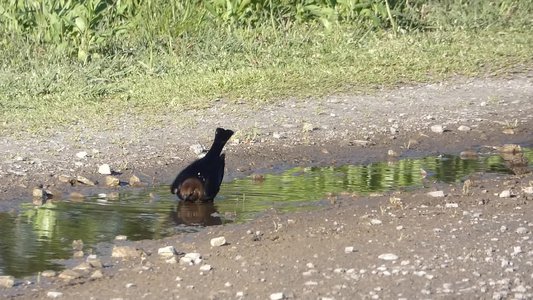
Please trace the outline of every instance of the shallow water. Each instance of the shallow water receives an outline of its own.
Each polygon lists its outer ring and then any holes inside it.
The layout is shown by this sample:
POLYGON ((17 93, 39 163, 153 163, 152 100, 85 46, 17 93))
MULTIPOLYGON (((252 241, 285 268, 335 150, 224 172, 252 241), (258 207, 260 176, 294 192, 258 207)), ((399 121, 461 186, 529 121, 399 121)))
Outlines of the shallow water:
MULTIPOLYGON (((0 212, 0 275, 27 276, 45 270, 58 270, 63 267, 53 260, 69 258, 73 255, 72 241, 80 239, 84 241, 84 251, 95 249, 96 243, 112 241, 117 235, 127 235, 129 240, 156 239, 178 233, 198 230, 198 225, 205 226, 246 221, 273 207, 281 211, 291 211, 316 208, 323 204, 327 194, 344 192, 353 193, 381 192, 399 189, 413 189, 436 181, 447 183, 456 182, 475 172, 512 173, 508 163, 499 155, 489 155, 467 160, 451 155, 418 159, 402 159, 395 162, 381 162, 364 165, 353 165, 326 167, 293 168, 277 174, 264 174, 254 179, 248 177, 224 183, 214 204, 195 204, 178 202, 167 186, 121 193, 115 196, 103 195, 88 198, 81 202, 73 200, 51 201, 40 207, 29 203, 22 206, 19 213, 0 212)), ((524 156, 533 162, 533 149, 523 148, 524 156)))

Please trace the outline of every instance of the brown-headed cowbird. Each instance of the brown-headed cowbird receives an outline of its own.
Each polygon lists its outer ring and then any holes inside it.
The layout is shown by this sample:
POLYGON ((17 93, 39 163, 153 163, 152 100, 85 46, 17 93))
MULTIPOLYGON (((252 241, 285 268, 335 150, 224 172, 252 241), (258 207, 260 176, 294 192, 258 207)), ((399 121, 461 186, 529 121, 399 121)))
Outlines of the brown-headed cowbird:
POLYGON ((193 162, 179 173, 171 186, 171 192, 176 194, 181 200, 190 201, 212 201, 219 191, 224 174, 225 162, 225 155, 221 153, 223 148, 234 132, 231 130, 227 130, 217 127, 213 144, 205 156, 193 162))

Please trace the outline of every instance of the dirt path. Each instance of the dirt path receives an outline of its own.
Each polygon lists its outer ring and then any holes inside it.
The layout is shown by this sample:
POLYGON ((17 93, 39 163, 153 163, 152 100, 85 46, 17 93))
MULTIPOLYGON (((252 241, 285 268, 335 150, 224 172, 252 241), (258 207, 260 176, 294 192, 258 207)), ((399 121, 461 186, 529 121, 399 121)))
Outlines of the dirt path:
MULTIPOLYGON (((522 190, 533 184, 531 175, 476 178, 471 191, 464 196, 460 186, 441 186, 434 184, 427 190, 369 197, 340 196, 335 203, 319 211, 293 214, 279 214, 275 211, 249 224, 213 227, 199 233, 182 235, 160 241, 124 242, 127 246, 143 249, 143 256, 124 260, 104 256, 100 258, 107 266, 101 270, 103 278, 90 279, 93 269, 83 272, 83 278, 65 281, 56 277, 42 279, 40 283, 22 283, 12 288, 0 290, 0 295, 18 295, 22 299, 37 297, 46 298, 49 291, 61 292, 64 299, 111 299, 168 298, 191 299, 264 298, 279 296, 290 298, 312 299, 478 297, 527 299, 532 297, 533 267, 531 196, 522 190), (199 267, 168 263, 157 255, 157 249, 171 244, 180 252, 200 252, 204 258, 200 265, 211 264, 212 270, 200 271, 199 267), (224 235, 229 245, 212 248, 209 239, 224 235), (443 198, 431 198, 426 193, 430 190, 443 190, 447 196, 443 198), (497 194, 506 189, 514 191, 514 198, 500 198, 497 194), (389 253, 399 257, 388 260, 380 259, 379 255, 389 253), (371 225, 372 218, 381 221, 381 225, 371 225), (401 202, 389 200, 392 195, 401 202)), ((189 146, 199 143, 208 146, 216 126, 237 130, 236 135, 227 147, 228 179, 271 170, 280 166, 360 163, 386 159, 389 149, 403 155, 437 153, 455 153, 482 145, 495 146, 505 143, 533 144, 533 73, 514 75, 508 79, 486 78, 400 88, 359 96, 336 96, 323 99, 289 100, 257 107, 220 101, 211 109, 188 112, 186 116, 159 116, 157 124, 137 116, 124 117, 103 131, 98 128, 73 128, 41 137, 7 137, 0 141, 1 210, 15 209, 20 202, 30 201, 33 186, 42 184, 54 192, 55 197, 64 197, 74 191, 87 194, 109 189, 100 184, 96 187, 72 186, 59 182, 58 175, 81 175, 103 183, 104 177, 97 174, 98 164, 109 163, 125 182, 133 173, 149 184, 168 184, 179 169, 195 157, 189 146), (432 125, 442 125, 447 131, 438 134, 431 130, 432 125), (87 158, 77 158, 76 152, 87 151, 87 158), (457 130, 460 125, 470 127, 468 131, 457 130)))

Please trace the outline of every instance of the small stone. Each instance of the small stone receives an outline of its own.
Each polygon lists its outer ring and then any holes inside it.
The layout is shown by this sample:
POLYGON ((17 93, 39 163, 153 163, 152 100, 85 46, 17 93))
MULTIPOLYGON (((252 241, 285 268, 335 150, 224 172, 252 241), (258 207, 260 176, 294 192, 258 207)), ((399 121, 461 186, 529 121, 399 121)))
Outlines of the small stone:
POLYGON ((344 252, 347 253, 353 253, 354 251, 354 247, 352 246, 348 246, 350 247, 345 247, 344 252))
POLYGON ((201 254, 199 253, 188 253, 184 255, 186 256, 181 257, 179 262, 183 265, 196 265, 202 262, 201 254))
POLYGON ((42 272, 41 271, 41 276, 44 277, 50 278, 51 277, 55 277, 57 275, 56 271, 52 270, 46 270, 42 272))
POLYGON ((88 270, 92 268, 90 264, 86 262, 83 262, 73 268, 73 270, 78 270, 83 271, 88 270))
POLYGON ((104 175, 111 175, 112 173, 111 169, 109 165, 110 164, 101 164, 98 169, 98 173, 104 175))
POLYGON ((76 178, 77 181, 81 183, 86 185, 95 186, 95 183, 94 182, 90 180, 85 177, 78 175, 76 178))
POLYGON ((525 227, 519 227, 516 229, 516 233, 519 234, 526 234, 530 231, 525 227))
POLYGON ((530 186, 522 189, 524 193, 529 194, 533 194, 533 186, 530 186))
POLYGON ((136 284, 132 283, 128 283, 124 286, 127 288, 131 288, 136 286, 136 284))
POLYGON ((510 190, 506 190, 502 191, 499 195, 500 198, 507 198, 511 197, 511 193, 510 190))
POLYGON ((283 134, 278 132, 274 132, 273 134, 273 138, 278 139, 284 138, 284 135, 283 134))
POLYGON ((99 270, 95 270, 91 275, 90 278, 96 279, 104 277, 103 276, 103 275, 102 271, 98 269, 99 270))
POLYGON ((306 132, 310 132, 316 129, 316 127, 315 127, 310 123, 304 123, 303 126, 303 131, 306 132))
POLYGON ((381 225, 382 223, 382 221, 378 219, 371 219, 370 222, 371 225, 381 225))
POLYGON ((446 203, 445 206, 447 208, 458 208, 458 204, 456 203, 446 203))
POLYGON ((32 191, 32 196, 36 198, 43 198, 44 195, 45 197, 45 193, 43 189, 41 188, 34 188, 32 191))
POLYGON ((386 254, 382 254, 378 256, 379 259, 391 261, 389 260, 397 260, 398 258, 398 256, 394 254, 390 253, 384 253, 386 254))
POLYGON ((59 278, 65 280, 71 280, 82 277, 81 276, 81 274, 72 270, 67 270, 69 269, 65 270, 58 275, 59 278))
POLYGON ((432 197, 444 197, 445 195, 443 191, 431 191, 433 192, 428 192, 427 194, 432 197))
POLYGON ((432 132, 437 133, 443 133, 444 131, 444 129, 442 125, 432 125, 430 129, 431 129, 432 132))
POLYGON ((460 126, 459 126, 457 130, 459 131, 466 132, 471 130, 471 128, 467 126, 463 125, 462 125, 460 126))
POLYGON ((140 179, 136 175, 132 175, 129 180, 129 185, 132 186, 138 186, 142 184, 140 179))
POLYGON ((281 300, 285 298, 284 294, 282 293, 284 292, 277 292, 279 293, 274 293, 270 295, 270 300, 281 300))
POLYGON ((505 129, 501 132, 507 135, 514 135, 515 133, 514 129, 510 128, 507 128, 505 129))
POLYGON ((226 240, 224 236, 219 237, 213 238, 210 241, 211 246, 214 247, 218 247, 222 246, 226 244, 226 240))
POLYGON ((73 258, 81 258, 85 255, 83 251, 81 250, 75 250, 73 253, 73 258))
POLYGON ((204 264, 206 265, 202 265, 200 268, 200 271, 205 272, 210 271, 212 268, 212 266, 208 264, 204 264))
POLYGON ((87 257, 86 262, 90 264, 91 267, 96 268, 103 268, 103 265, 100 259, 97 258, 97 255, 92 254, 87 257))
POLYGON ((397 225, 399 226, 396 226, 396 230, 403 230, 404 228, 405 227, 401 225, 397 225))
POLYGON ((48 291, 47 293, 47 297, 52 298, 58 298, 63 296, 63 293, 61 292, 52 291, 48 291))
POLYGON ((105 180, 106 184, 106 186, 113 187, 119 186, 120 184, 120 180, 117 178, 113 176, 106 176, 105 180))
POLYGON ((83 159, 87 157, 88 153, 85 151, 81 151, 77 153, 76 154, 75 156, 80 159, 83 159))
POLYGON ((115 240, 120 241, 122 241, 127 240, 127 236, 125 235, 117 235, 115 238, 115 240))
POLYGON ((172 246, 167 246, 158 249, 158 255, 165 257, 170 257, 176 255, 177 253, 174 247, 172 246))
POLYGON ((10 288, 14 286, 15 280, 16 279, 12 276, 0 276, 0 287, 10 288))
POLYGON ((59 175, 58 178, 59 181, 63 183, 72 183, 73 178, 71 176, 65 175, 59 175))
POLYGON ((194 154, 199 155, 205 152, 206 149, 200 144, 193 144, 195 145, 191 145, 189 148, 194 154))
POLYGON ((164 261, 167 263, 170 264, 176 264, 177 262, 176 256, 172 256, 172 257, 164 261))
POLYGON ((141 255, 141 251, 137 250, 136 248, 129 246, 117 246, 115 245, 112 250, 112 257, 121 258, 133 258, 140 257, 141 255))

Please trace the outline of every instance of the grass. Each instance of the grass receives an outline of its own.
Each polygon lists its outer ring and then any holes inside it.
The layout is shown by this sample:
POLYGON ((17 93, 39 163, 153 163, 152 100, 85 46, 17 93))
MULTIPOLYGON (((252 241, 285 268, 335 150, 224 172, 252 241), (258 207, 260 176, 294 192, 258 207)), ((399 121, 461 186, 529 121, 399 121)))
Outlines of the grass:
POLYGON ((273 27, 267 24, 251 27, 224 27, 200 26, 195 31, 149 39, 133 38, 112 44, 114 48, 81 62, 62 53, 46 44, 32 42, 28 38, 3 35, 0 60, 0 129, 3 135, 17 133, 40 133, 50 130, 79 126, 102 126, 129 115, 139 115, 155 119, 162 115, 175 114, 179 119, 189 109, 211 107, 219 99, 247 102, 258 106, 288 97, 304 98, 319 97, 330 94, 366 92, 378 87, 420 82, 432 82, 456 76, 474 76, 503 73, 507 70, 517 68, 529 69, 533 61, 533 36, 527 11, 507 20, 485 7, 469 14, 463 10, 437 6, 452 11, 456 24, 450 24, 451 20, 443 18, 438 9, 432 10, 436 17, 431 30, 410 30, 397 32, 364 26, 356 22, 331 24, 326 27, 316 22, 295 23, 285 27, 273 27))

